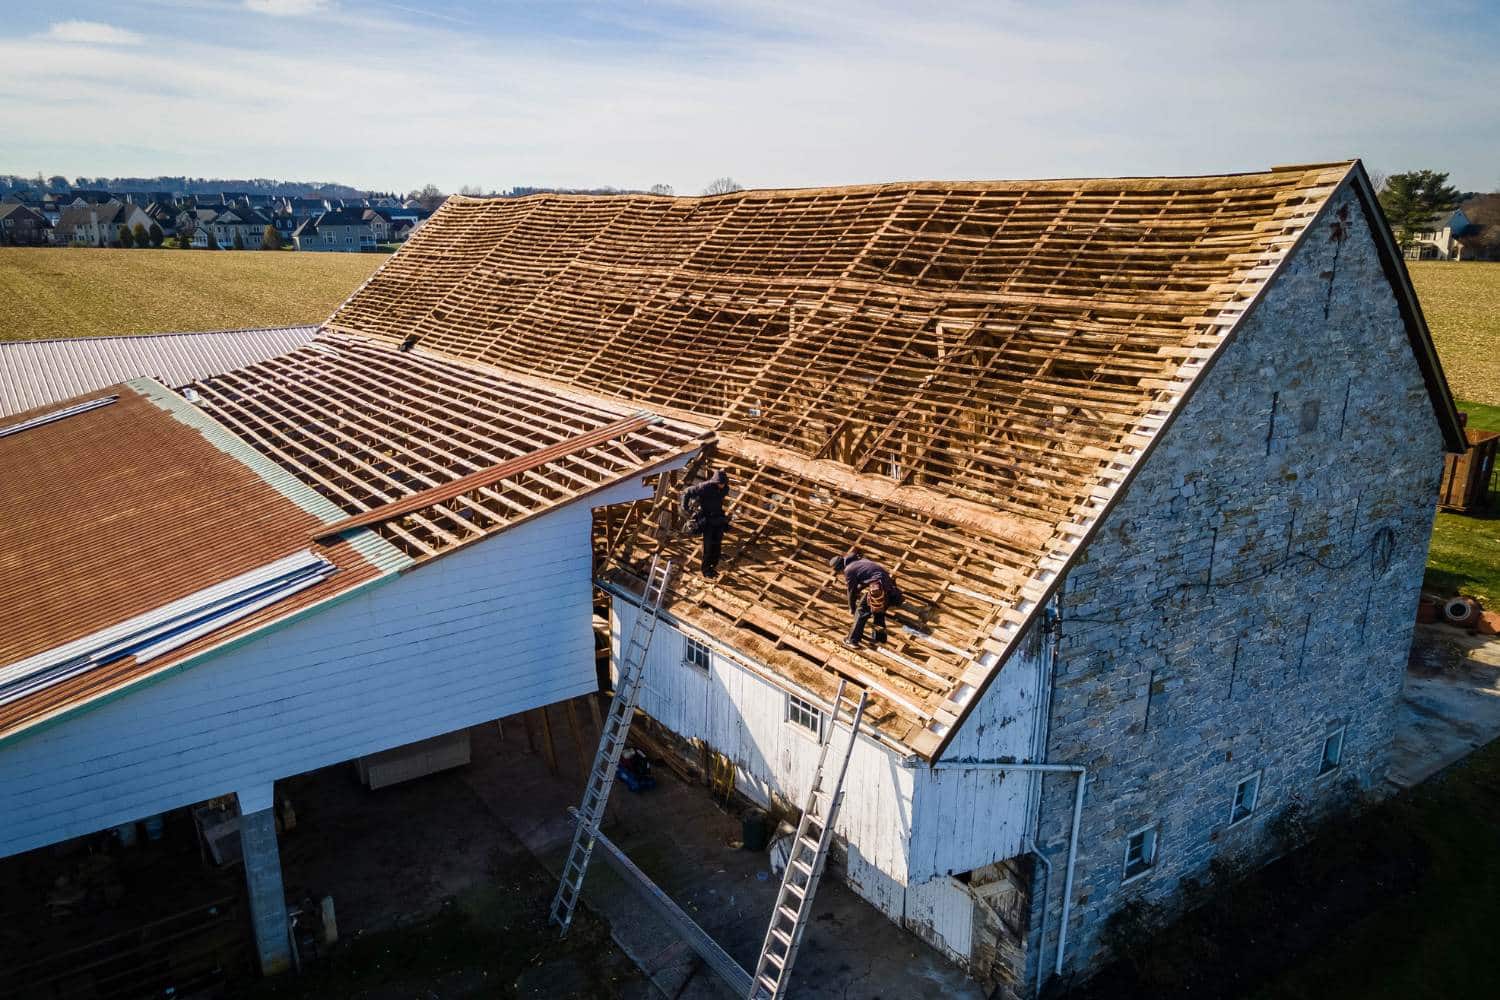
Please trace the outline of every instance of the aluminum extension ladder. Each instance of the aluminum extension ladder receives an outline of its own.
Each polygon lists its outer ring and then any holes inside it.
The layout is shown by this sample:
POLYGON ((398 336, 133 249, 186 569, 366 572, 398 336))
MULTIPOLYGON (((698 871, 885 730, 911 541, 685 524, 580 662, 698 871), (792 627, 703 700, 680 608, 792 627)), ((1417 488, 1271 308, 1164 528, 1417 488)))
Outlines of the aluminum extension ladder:
POLYGON ((844 700, 845 682, 841 681, 834 701, 814 778, 803 809, 767 933, 752 978, 748 1000, 781 1000, 785 995, 790 973, 798 953, 816 890, 824 869, 832 838, 833 824, 843 797, 845 778, 867 703, 868 692, 861 694, 831 789, 825 787, 828 752, 844 700))
POLYGON ((640 607, 621 659, 613 698, 578 814, 576 829, 558 888, 551 905, 550 922, 557 924, 562 935, 566 935, 580 899, 582 886, 628 734, 645 672, 645 659, 656 627, 673 564, 655 555, 650 565, 640 607))

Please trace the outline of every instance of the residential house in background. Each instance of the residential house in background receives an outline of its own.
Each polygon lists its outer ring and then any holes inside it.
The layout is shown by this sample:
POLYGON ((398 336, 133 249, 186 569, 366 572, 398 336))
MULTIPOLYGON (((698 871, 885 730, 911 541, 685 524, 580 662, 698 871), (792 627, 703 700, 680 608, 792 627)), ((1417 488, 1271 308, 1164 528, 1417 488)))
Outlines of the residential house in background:
POLYGON ((1490 193, 1473 198, 1463 204, 1461 209, 1469 223, 1467 228, 1457 239, 1458 246, 1454 258, 1462 260, 1500 261, 1500 193, 1490 193))
POLYGON ((270 220, 259 212, 242 204, 214 214, 212 218, 201 223, 192 240, 192 246, 201 248, 210 246, 209 233, 213 235, 213 244, 219 249, 261 250, 265 227, 270 224, 270 220))
POLYGON ((391 241, 391 220, 384 211, 374 208, 365 208, 362 214, 363 221, 370 227, 375 243, 386 243, 391 241))
POLYGON ((1415 239, 1405 250, 1404 256, 1408 259, 1454 259, 1460 250, 1456 239, 1467 231, 1470 221, 1461 207, 1450 211, 1433 214, 1427 230, 1415 234, 1415 239))
POLYGON ((66 245, 100 247, 119 245, 119 229, 122 224, 132 230, 138 224, 148 230, 154 220, 137 205, 114 201, 97 205, 77 201, 62 211, 54 233, 54 242, 66 245))
POLYGON ((0 203, 0 245, 19 246, 40 246, 50 243, 51 225, 43 214, 36 209, 19 202, 0 203))
POLYGON ((292 235, 297 250, 313 252, 358 252, 374 249, 376 241, 372 229, 363 217, 363 210, 355 208, 343 208, 323 213, 314 219, 310 219, 302 223, 292 235))

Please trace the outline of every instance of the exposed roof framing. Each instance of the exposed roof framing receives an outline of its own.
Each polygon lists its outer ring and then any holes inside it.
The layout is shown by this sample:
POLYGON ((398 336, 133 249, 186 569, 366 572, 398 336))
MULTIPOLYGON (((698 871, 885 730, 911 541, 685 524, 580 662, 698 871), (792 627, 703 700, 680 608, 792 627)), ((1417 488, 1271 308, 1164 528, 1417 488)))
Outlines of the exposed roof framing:
MULTIPOLYGON (((1359 167, 1345 162, 1216 177, 912 184, 792 191, 754 191, 701 199, 543 195, 517 200, 452 199, 329 320, 330 329, 397 340, 413 334, 438 351, 713 424, 720 431, 719 457, 738 479, 720 577, 679 575, 671 611, 755 654, 797 684, 830 692, 839 674, 868 685, 877 697, 877 727, 924 756, 940 751, 1154 439, 1331 195, 1359 167), (843 592, 826 561, 853 543, 893 567, 912 600, 905 631, 884 651, 851 654, 836 641, 848 622, 843 592)), ((658 547, 687 554, 665 495, 601 519, 614 578, 626 586, 658 547)))
POLYGON ((372 522, 377 533, 416 560, 437 555, 696 450, 704 433, 701 428, 642 416, 637 408, 599 401, 471 363, 459 362, 365 338, 326 334, 290 353, 192 384, 200 406, 262 453, 351 516, 336 531, 372 522))

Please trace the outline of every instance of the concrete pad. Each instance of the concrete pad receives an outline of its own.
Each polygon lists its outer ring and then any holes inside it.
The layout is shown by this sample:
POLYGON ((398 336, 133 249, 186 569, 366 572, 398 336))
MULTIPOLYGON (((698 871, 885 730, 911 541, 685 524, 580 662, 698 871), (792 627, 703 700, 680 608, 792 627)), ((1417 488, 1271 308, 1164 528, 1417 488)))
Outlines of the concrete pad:
MULTIPOLYGON (((740 820, 714 804, 707 789, 682 783, 666 768, 657 768, 658 788, 637 795, 616 784, 603 831, 747 971, 756 960, 780 882, 769 871, 768 854, 739 849, 740 820)), ((790 986, 794 996, 813 998, 914 998, 938 996, 983 1000, 983 990, 930 947, 890 921, 831 875, 822 881, 790 986)), ((571 754, 559 754, 560 776, 550 775, 540 755, 528 753, 521 733, 508 731, 509 741, 490 728, 475 733, 474 762, 464 778, 509 829, 555 873, 560 872, 573 831, 565 810, 581 796, 584 778, 571 754)), ((615 940, 666 996, 688 1000, 731 996, 719 980, 600 858, 594 859, 583 890, 587 905, 611 924, 615 940)))
POLYGON ((1500 637, 1481 636, 1443 624, 1417 625, 1412 654, 1401 706, 1389 780, 1399 788, 1411 787, 1500 736, 1500 637))

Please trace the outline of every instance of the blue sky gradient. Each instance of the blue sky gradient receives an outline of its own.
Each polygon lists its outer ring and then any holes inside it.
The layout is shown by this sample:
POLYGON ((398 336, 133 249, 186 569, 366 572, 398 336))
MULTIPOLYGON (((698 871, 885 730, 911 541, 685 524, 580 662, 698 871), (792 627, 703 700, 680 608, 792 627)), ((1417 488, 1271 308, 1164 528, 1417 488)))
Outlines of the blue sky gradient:
POLYGON ((798 186, 895 180, 1208 173, 1360 156, 1373 171, 1439 168, 1465 189, 1500 190, 1500 2, 1229 3, 823 2, 603 2, 507 3, 350 0, 19 0, 0 42, 0 108, 8 125, 0 172, 99 175, 259 176, 333 180, 374 188, 543 185, 644 187, 662 181, 687 194, 728 173, 749 186, 798 186))

